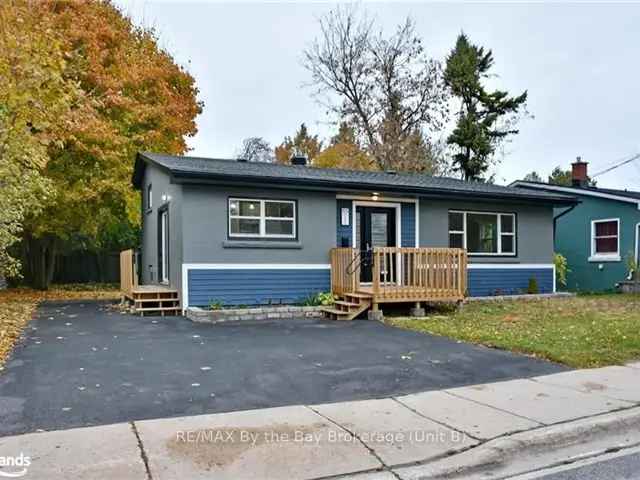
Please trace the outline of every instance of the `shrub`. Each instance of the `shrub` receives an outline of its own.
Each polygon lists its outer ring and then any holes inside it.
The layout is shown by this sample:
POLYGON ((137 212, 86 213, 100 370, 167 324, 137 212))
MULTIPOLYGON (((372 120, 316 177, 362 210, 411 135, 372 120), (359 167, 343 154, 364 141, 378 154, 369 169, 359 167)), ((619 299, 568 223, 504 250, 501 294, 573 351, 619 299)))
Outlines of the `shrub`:
POLYGON ((537 294, 539 293, 539 289, 537 280, 535 277, 531 277, 529 280, 527 289, 527 293, 530 294, 537 294))
POLYGON ((565 287, 567 283, 567 275, 570 271, 568 267, 567 259, 562 254, 556 253, 554 255, 554 261, 557 283, 565 287))
POLYGON ((311 295, 304 300, 303 303, 304 306, 326 306, 334 304, 335 298, 331 292, 320 292, 314 295, 311 295))
POLYGON ((223 302, 220 300, 210 300, 209 306, 210 310, 221 310, 223 307, 223 302))

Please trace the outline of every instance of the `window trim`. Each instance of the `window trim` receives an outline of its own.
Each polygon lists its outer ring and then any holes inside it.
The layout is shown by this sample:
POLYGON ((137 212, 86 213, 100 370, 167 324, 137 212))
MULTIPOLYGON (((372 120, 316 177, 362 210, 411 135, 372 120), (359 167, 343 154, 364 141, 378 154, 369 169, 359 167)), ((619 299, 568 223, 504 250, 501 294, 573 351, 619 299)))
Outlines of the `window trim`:
POLYGON ((450 209, 447 214, 458 213, 463 215, 463 230, 448 230, 448 241, 450 246, 450 234, 462 234, 463 244, 463 249, 467 250, 467 255, 475 257, 517 257, 518 251, 518 243, 517 234, 518 230, 517 219, 517 214, 514 212, 504 212, 482 211, 464 210, 450 209), (467 214, 488 215, 496 216, 497 226, 497 252, 469 252, 467 248, 467 214), (502 232, 501 216, 509 216, 513 218, 513 232, 502 232), (513 252, 502 252, 502 235, 513 237, 513 252))
POLYGON ((227 205, 227 215, 228 239, 276 239, 297 240, 297 201, 285 199, 267 198, 229 197, 227 205), (259 215, 255 216, 231 215, 231 201, 240 201, 257 202, 261 205, 259 215), (253 233, 233 233, 231 227, 231 219, 248 219, 259 220, 259 231, 257 234, 253 233), (265 204, 269 202, 291 204, 293 207, 293 217, 267 217, 265 204), (292 221, 292 234, 266 234, 266 224, 267 220, 292 221))
MULTIPOLYGON (((621 223, 620 218, 607 218, 605 219, 595 219, 591 220, 591 235, 590 239, 591 249, 591 254, 587 261, 592 262, 621 262, 620 249, 621 223), (609 222, 616 222, 617 226, 617 252, 601 253, 596 253, 596 224, 601 223, 606 223, 609 222)), ((607 237, 611 238, 614 236, 609 236, 607 237)))
POLYGON ((145 193, 146 193, 145 200, 145 211, 148 213, 152 211, 153 205, 153 196, 152 183, 149 183, 147 186, 145 193))

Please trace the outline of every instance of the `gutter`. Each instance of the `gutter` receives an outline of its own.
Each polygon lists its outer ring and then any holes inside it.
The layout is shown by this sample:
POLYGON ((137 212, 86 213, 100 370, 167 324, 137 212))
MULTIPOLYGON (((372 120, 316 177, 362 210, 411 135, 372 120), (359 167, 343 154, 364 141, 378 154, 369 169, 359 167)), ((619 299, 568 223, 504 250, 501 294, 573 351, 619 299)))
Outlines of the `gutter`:
POLYGON ((206 174, 175 170, 170 170, 177 181, 181 180, 186 183, 197 183, 221 181, 227 184, 231 181, 254 184, 264 187, 266 182, 287 187, 295 186, 312 187, 331 187, 335 190, 376 191, 381 190, 392 193, 410 193, 425 196, 429 195, 447 197, 463 195, 494 200, 532 201, 560 205, 572 204, 576 201, 572 198, 551 196, 543 197, 532 195, 515 195, 453 189, 408 187, 365 183, 361 182, 339 182, 317 179, 313 180, 262 176, 258 178, 254 176, 244 175, 218 174, 206 174))

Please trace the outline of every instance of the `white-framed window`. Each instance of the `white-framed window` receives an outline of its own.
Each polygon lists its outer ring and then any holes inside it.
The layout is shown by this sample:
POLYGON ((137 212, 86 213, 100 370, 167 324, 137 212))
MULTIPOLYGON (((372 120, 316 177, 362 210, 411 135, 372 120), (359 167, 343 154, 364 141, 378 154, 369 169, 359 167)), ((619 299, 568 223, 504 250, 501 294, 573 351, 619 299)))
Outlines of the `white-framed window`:
POLYGON ((516 217, 514 213, 500 213, 450 210, 449 215, 449 246, 453 248, 461 248, 466 249, 469 255, 508 256, 516 256, 516 217))
POLYGON ((296 238, 296 202, 288 200, 252 199, 240 198, 229 198, 229 237, 238 238, 275 238, 292 239, 296 238))
POLYGON ((593 220, 591 223, 591 252, 590 261, 621 261, 620 252, 620 218, 605 219, 593 220))
POLYGON ((146 193, 146 197, 145 199, 146 205, 145 204, 146 210, 151 210, 153 205, 153 200, 152 202, 153 197, 152 192, 152 185, 151 183, 147 185, 146 193))

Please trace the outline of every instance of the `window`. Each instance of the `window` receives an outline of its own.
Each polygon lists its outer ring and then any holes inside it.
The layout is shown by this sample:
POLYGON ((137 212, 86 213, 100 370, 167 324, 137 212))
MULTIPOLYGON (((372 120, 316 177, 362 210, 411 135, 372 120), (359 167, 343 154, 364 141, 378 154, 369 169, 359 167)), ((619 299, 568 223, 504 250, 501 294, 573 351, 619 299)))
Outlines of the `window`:
POLYGON ((152 207, 152 184, 147 185, 146 194, 146 209, 151 211, 152 207))
POLYGON ((470 255, 515 255, 516 247, 516 235, 515 214, 509 213, 498 213, 449 211, 449 246, 453 248, 465 248, 470 255))
POLYGON ((229 203, 229 237, 278 238, 296 238, 296 203, 292 201, 230 198, 229 203))
POLYGON ((590 260, 599 261, 620 261, 619 244, 619 219, 605 219, 592 221, 591 234, 591 255, 590 260))

